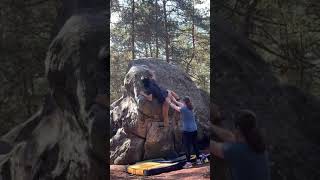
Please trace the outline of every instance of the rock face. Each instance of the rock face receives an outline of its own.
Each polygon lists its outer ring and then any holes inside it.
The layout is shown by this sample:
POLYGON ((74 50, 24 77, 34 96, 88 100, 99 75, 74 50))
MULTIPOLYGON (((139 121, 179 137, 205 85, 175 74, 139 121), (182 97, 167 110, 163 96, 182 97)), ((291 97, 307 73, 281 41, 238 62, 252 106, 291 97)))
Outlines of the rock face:
POLYGON ((319 99, 310 95, 303 93, 299 89, 282 84, 274 77, 269 66, 265 62, 254 50, 248 41, 239 34, 231 30, 227 23, 227 21, 217 17, 215 20, 213 46, 213 55, 215 71, 211 74, 214 84, 213 98, 211 101, 220 106, 226 119, 225 126, 232 127, 232 116, 240 108, 252 109, 257 115, 260 125, 263 129, 270 148, 272 179, 317 179, 319 176, 319 171, 313 167, 320 167, 320 148, 319 144, 320 134, 316 127, 320 126, 320 103, 319 99))
POLYGON ((150 102, 139 95, 140 91, 144 89, 140 78, 149 74, 145 66, 155 71, 157 81, 160 86, 175 92, 181 97, 190 96, 195 107, 195 111, 198 122, 198 135, 199 141, 209 136, 204 132, 202 127, 208 124, 209 118, 209 106, 206 100, 210 97, 198 89, 190 78, 180 69, 176 66, 168 63, 160 59, 139 59, 133 61, 129 64, 128 71, 124 79, 123 96, 111 105, 110 113, 111 119, 111 128, 110 151, 110 160, 112 164, 127 164, 132 163, 146 159, 157 158, 177 155, 182 149, 179 114, 170 108, 169 113, 169 120, 171 124, 169 128, 164 128, 161 118, 161 107, 155 98, 150 102))
POLYGON ((94 102, 96 95, 106 87, 102 84, 98 84, 106 77, 105 69, 101 70, 101 66, 105 67, 107 57, 102 49, 106 41, 105 15, 103 12, 87 13, 84 12, 70 17, 53 41, 49 48, 45 62, 46 73, 50 86, 50 93, 46 96, 41 109, 32 117, 24 123, 18 126, 0 139, 11 146, 11 151, 5 154, 0 156, 0 179, 4 180, 59 179, 76 179, 91 180, 104 179, 105 171, 105 145, 108 110, 103 104, 98 104, 94 102))

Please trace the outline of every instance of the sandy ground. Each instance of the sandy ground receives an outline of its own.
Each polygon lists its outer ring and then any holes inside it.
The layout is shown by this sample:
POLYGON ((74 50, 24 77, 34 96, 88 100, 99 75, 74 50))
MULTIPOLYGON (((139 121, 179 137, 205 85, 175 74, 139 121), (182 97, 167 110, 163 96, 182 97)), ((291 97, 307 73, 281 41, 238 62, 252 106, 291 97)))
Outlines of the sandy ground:
POLYGON ((159 179, 174 180, 178 179, 189 180, 209 180, 210 178, 210 165, 211 164, 207 163, 205 164, 200 166, 196 166, 192 168, 188 169, 183 169, 160 174, 158 175, 143 177, 145 176, 137 176, 128 174, 124 165, 110 165, 110 179, 112 180, 125 179, 134 179, 143 180, 148 179, 146 180, 153 179, 159 179))

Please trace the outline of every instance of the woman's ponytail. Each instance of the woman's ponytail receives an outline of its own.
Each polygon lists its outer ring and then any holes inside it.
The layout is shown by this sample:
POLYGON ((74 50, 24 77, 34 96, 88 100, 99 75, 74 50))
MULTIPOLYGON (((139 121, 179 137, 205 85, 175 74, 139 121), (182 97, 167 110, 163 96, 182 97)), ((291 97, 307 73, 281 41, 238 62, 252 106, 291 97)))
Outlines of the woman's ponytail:
POLYGON ((265 151, 266 150, 266 146, 263 138, 257 126, 256 117, 256 116, 252 111, 246 110, 241 110, 239 113, 235 123, 236 127, 239 128, 239 129, 246 140, 251 149, 257 153, 261 153, 265 151))
POLYGON ((190 97, 187 96, 183 98, 183 100, 189 110, 193 110, 193 106, 191 102, 190 97))

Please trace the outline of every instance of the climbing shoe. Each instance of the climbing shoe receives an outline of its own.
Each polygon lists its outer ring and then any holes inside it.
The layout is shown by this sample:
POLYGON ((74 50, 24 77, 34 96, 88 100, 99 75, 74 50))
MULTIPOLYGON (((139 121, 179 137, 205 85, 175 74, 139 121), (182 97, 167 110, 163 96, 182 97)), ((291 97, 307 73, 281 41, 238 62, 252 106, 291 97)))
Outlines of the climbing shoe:
POLYGON ((193 166, 191 162, 186 162, 186 164, 182 167, 185 169, 192 168, 193 166))
POLYGON ((197 165, 202 165, 203 163, 201 159, 197 159, 196 162, 197 165))

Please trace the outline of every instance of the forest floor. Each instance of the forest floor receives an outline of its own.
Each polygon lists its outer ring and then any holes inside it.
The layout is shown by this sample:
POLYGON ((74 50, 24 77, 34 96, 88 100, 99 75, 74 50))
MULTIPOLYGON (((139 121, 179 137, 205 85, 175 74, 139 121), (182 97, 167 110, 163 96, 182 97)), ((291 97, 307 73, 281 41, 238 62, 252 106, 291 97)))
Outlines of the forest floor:
POLYGON ((152 176, 139 176, 128 174, 126 171, 126 166, 122 165, 110 165, 110 179, 114 180, 117 179, 139 179, 143 180, 156 179, 162 179, 171 180, 175 179, 190 180, 209 180, 210 178, 210 165, 211 164, 207 163, 206 164, 197 166, 192 167, 194 168, 184 169, 178 170, 160 174, 152 176))

